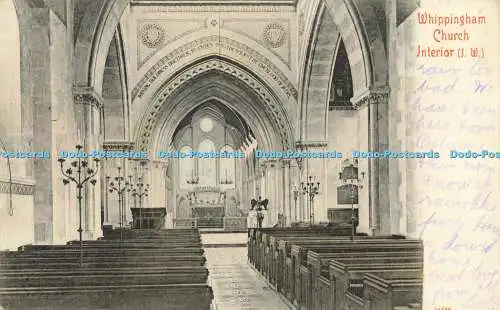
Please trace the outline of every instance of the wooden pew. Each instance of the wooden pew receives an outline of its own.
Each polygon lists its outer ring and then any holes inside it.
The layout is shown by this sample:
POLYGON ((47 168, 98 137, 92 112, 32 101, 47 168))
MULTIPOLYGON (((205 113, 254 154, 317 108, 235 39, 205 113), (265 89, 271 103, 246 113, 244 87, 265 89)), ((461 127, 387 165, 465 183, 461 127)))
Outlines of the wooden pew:
POLYGON ((12 310, 78 310, 101 309, 130 310, 155 310, 159 309, 172 310, 190 310, 195 309, 210 310, 213 293, 211 288, 203 283, 195 283, 191 284, 175 284, 120 286, 105 285, 85 287, 49 287, 28 289, 24 288, 0 289, 0 302, 5 309, 12 310))
POLYGON ((267 244, 264 245, 264 250, 262 254, 263 256, 262 260, 263 260, 261 271, 262 274, 265 275, 271 284, 276 284, 275 280, 276 278, 276 265, 279 260, 278 254, 279 244, 279 240, 294 240, 298 239, 303 240, 314 240, 318 242, 330 242, 333 240, 348 240, 349 237, 343 236, 338 236, 334 234, 326 233, 325 234, 319 233, 314 233, 310 235, 303 234, 293 237, 285 236, 287 237, 273 235, 269 236, 267 244))
POLYGON ((408 255, 412 253, 420 254, 422 250, 421 247, 421 242, 413 240, 390 240, 362 242, 364 240, 358 240, 353 243, 351 241, 347 242, 338 242, 338 244, 330 245, 304 246, 298 246, 292 245, 291 251, 292 261, 295 260, 295 270, 289 271, 295 275, 295 289, 291 296, 295 303, 301 304, 301 297, 304 291, 302 285, 308 285, 314 289, 315 280, 310 279, 308 266, 309 256, 313 257, 317 256, 320 265, 316 267, 321 269, 321 264, 325 265, 330 259, 346 257, 361 257, 369 255, 371 258, 374 254, 386 257, 388 252, 394 253, 399 252, 403 255, 408 255), (311 252, 317 252, 312 255, 311 252))
MULTIPOLYGON (((329 246, 333 244, 338 244, 339 241, 350 241, 350 237, 346 236, 339 236, 317 237, 314 235, 309 236, 289 237, 278 237, 272 236, 271 239, 276 238, 277 240, 277 249, 274 248, 275 244, 271 243, 271 254, 269 259, 271 259, 271 271, 269 279, 272 284, 275 284, 278 291, 282 291, 282 284, 290 281, 288 275, 289 271, 286 268, 286 260, 290 255, 291 244, 305 246, 305 247, 313 245, 329 246)), ((365 242, 379 242, 383 240, 395 240, 393 236, 367 237, 369 236, 357 236, 355 240, 362 240, 365 242)))
MULTIPOLYGON (((163 255, 169 254, 174 256, 177 255, 203 255, 205 251, 201 248, 193 247, 165 248, 152 249, 150 248, 115 248, 107 249, 91 247, 86 247, 84 250, 84 256, 93 256, 100 255, 104 253, 108 256, 122 256, 133 255, 140 256, 163 255)), ((14 252, 0 252, 0 262, 3 257, 19 255, 24 257, 33 256, 38 257, 42 255, 46 257, 58 257, 61 255, 69 256, 71 255, 75 256, 80 254, 80 248, 70 248, 66 249, 60 248, 58 249, 47 249, 39 251, 29 250, 14 252)))
POLYGON ((270 262, 268 258, 270 259, 270 251, 271 243, 274 243, 275 248, 277 246, 276 241, 278 237, 293 237, 308 236, 321 239, 327 239, 334 236, 341 236, 343 232, 341 230, 329 229, 330 230, 322 229, 285 230, 281 229, 279 230, 260 231, 255 232, 257 237, 254 251, 255 253, 255 266, 263 275, 268 276, 268 271, 270 262))
MULTIPOLYGON (((89 248, 115 249, 128 248, 157 249, 180 248, 201 248, 201 244, 193 243, 174 243, 154 242, 144 243, 146 242, 138 243, 125 243, 121 244, 120 242, 111 242, 107 243, 103 243, 95 244, 84 243, 82 244, 84 249, 89 248)), ((18 248, 19 251, 25 251, 34 250, 41 251, 45 250, 68 249, 78 249, 79 251, 80 245, 78 244, 72 244, 70 245, 24 245, 18 248)))
MULTIPOLYGON (((311 251, 308 252, 307 272, 309 273, 309 277, 304 282, 304 277, 300 284, 302 291, 304 291, 311 297, 307 299, 314 302, 308 304, 308 309, 317 309, 315 302, 319 299, 312 295, 318 290, 318 285, 320 285, 319 278, 322 272, 328 274, 328 267, 324 268, 330 260, 336 260, 340 261, 346 265, 351 265, 360 266, 360 268, 373 268, 377 265, 382 268, 386 268, 387 264, 397 264, 402 265, 406 264, 415 268, 423 266, 423 260, 422 253, 416 252, 400 251, 396 248, 389 253, 384 253, 379 256, 375 256, 370 253, 358 252, 356 257, 339 258, 335 253, 318 253, 311 251), (310 286, 304 290, 304 285, 310 286)), ((338 278, 335 278, 335 283, 339 282, 338 278)))
POLYGON ((208 270, 204 267, 205 259, 197 238, 184 238, 184 241, 198 243, 197 247, 186 247, 188 243, 181 243, 184 248, 157 246, 150 246, 169 244, 168 240, 180 241, 175 237, 164 236, 139 241, 131 239, 121 244, 107 240, 95 242, 84 242, 84 266, 79 266, 79 244, 71 244, 64 246, 26 246, 15 252, 5 252, 0 255, 0 304, 8 309, 148 309, 209 309, 213 295, 211 289, 207 284, 208 270), (195 298, 185 298, 192 295, 195 298))
POLYGON ((122 268, 121 270, 109 271, 101 269, 91 270, 93 269, 67 271, 53 270, 38 272, 29 271, 3 272, 0 278, 0 282, 3 288, 28 287, 45 287, 43 286, 56 287, 64 286, 66 287, 99 285, 104 283, 107 285, 146 285, 171 284, 207 283, 208 270, 202 266, 194 266, 190 267, 180 267, 157 269, 147 271, 139 268, 133 271, 125 272, 122 268))
MULTIPOLYGON (((130 255, 126 256, 122 255, 106 255, 106 253, 102 253, 101 255, 85 256, 83 259, 84 263, 90 263, 123 262, 131 263, 132 262, 139 264, 146 261, 152 262, 163 263, 171 261, 186 262, 194 261, 199 262, 205 261, 202 255, 172 255, 168 254, 164 255, 148 255, 150 256, 130 255)), ((1 260, 1 264, 20 263, 47 263, 55 261, 60 263, 71 262, 78 262, 80 259, 79 255, 66 255, 62 254, 58 257, 49 257, 38 255, 32 255, 26 256, 21 254, 21 255, 3 257, 1 260)))
POLYGON ((352 286, 346 291, 344 301, 345 305, 345 309, 359 310, 370 309, 376 310, 395 309, 406 306, 410 304, 422 304, 423 289, 422 276, 423 270, 410 270, 393 270, 373 273, 371 272, 364 274, 363 284, 352 286))
POLYGON ((260 260, 263 246, 262 242, 267 242, 266 238, 268 238, 262 234, 271 235, 286 235, 290 236, 294 235, 320 233, 325 234, 325 233, 333 235, 351 235, 350 225, 348 230, 346 227, 333 227, 314 226, 310 227, 290 227, 268 228, 250 228, 248 233, 249 237, 248 246, 248 256, 250 263, 260 270, 261 261, 260 260))
POLYGON ((408 274, 413 274, 418 273, 421 275, 423 271, 423 266, 421 258, 410 259, 404 255, 399 256, 393 252, 393 257, 389 258, 372 260, 369 262, 352 259, 337 259, 329 261, 329 269, 326 274, 322 273, 317 279, 316 288, 317 295, 314 299, 320 301, 315 304, 313 302, 311 309, 321 309, 318 304, 328 305, 327 307, 343 309, 346 303, 346 292, 351 288, 363 291, 362 286, 363 277, 366 273, 373 272, 382 274, 386 273, 399 274, 404 277, 408 274))

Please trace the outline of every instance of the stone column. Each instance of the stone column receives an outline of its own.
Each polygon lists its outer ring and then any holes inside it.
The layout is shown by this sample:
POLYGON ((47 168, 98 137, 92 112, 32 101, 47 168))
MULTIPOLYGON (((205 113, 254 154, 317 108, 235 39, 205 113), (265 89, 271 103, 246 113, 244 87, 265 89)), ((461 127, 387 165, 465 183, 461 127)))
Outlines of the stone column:
MULTIPOLYGON (((272 208, 272 202, 270 196, 271 192, 270 187, 271 182, 270 181, 270 177, 271 171, 270 171, 268 162, 264 161, 259 161, 260 175, 260 185, 259 189, 256 194, 256 200, 259 196, 263 199, 267 198, 270 201, 268 206, 272 208)), ((271 226, 272 220, 271 222, 272 215, 271 211, 263 211, 265 216, 262 224, 264 228, 271 226)))
MULTIPOLYGON (((405 72, 399 72, 398 68, 406 68, 402 63, 405 58, 398 46, 404 45, 404 40, 398 43, 397 26, 397 0, 386 0, 386 14, 387 44, 387 58, 389 70, 389 75, 390 95, 388 99, 388 133, 390 133, 388 140, 389 149, 394 150, 405 150, 406 130, 405 114, 401 112, 401 107, 406 106, 405 91, 400 82, 399 76, 405 76, 405 72), (404 104, 400 104, 401 100, 404 104)), ((389 172, 391 187, 389 190, 390 200, 391 234, 396 234, 407 235, 406 222, 406 205, 403 201, 405 195, 400 195, 404 181, 405 160, 393 159, 389 159, 389 172)))
POLYGON ((172 187, 172 195, 169 200, 171 211, 172 217, 171 215, 172 221, 172 227, 176 228, 175 227, 175 221, 177 217, 178 202, 179 188, 180 181, 179 170, 179 160, 174 160, 172 163, 171 169, 172 187))
POLYGON ((158 208, 162 208, 166 207, 166 199, 165 201, 166 196, 165 191, 166 193, 166 186, 165 179, 167 164, 166 162, 158 161, 153 161, 151 164, 151 178, 149 181, 151 191, 150 189, 149 197, 150 207, 158 208))
MULTIPOLYGON (((56 146, 53 143, 51 68, 51 49, 49 40, 50 34, 50 9, 43 7, 16 6, 18 17, 19 27, 23 31, 19 31, 21 53, 20 58, 20 65, 21 71, 20 78, 22 82, 21 93, 21 104, 26 112, 21 121, 24 133, 32 137, 32 150, 40 150, 53 151, 56 146)), ((54 239, 54 202, 51 194, 54 190, 55 182, 60 183, 60 179, 53 179, 53 175, 60 174, 59 169, 54 161, 40 158, 36 158, 32 160, 33 165, 27 165, 27 174, 33 176, 36 182, 34 189, 34 243, 52 243, 54 239)), ((68 229, 75 231, 74 226, 68 229)), ((59 200, 56 194, 56 201, 59 200)), ((11 103, 6 102, 2 105, 11 103)), ((9 68, 1 68, 5 70, 9 68)))
MULTIPOLYGON (((103 98, 90 87, 75 87, 73 90, 73 97, 76 107, 76 116, 78 127, 80 134, 78 143, 84 147, 84 151, 90 152, 101 149, 102 142, 101 127, 101 116, 103 104, 103 98)), ((82 220, 85 239, 94 239, 102 235, 101 224, 101 195, 98 193, 101 186, 103 162, 99 163, 99 171, 95 178, 97 182, 95 186, 90 185, 89 183, 85 184, 83 202, 82 220)), ((89 157, 89 161, 93 160, 89 157)))
POLYGON ((268 214, 270 215, 269 223, 272 227, 277 221, 277 217, 281 207, 280 205, 279 196, 277 192, 279 185, 279 179, 277 171, 277 161, 273 160, 267 161, 267 169, 268 173, 266 174, 267 180, 268 189, 266 198, 270 199, 269 200, 269 210, 268 214))
POLYGON ((300 180, 299 161, 295 160, 290 160, 289 163, 290 166, 289 171, 290 202, 292 210, 292 222, 296 222, 301 220, 301 203, 302 197, 300 184, 300 180), (298 189, 297 198, 295 201, 293 190, 298 189))
POLYGON ((165 184, 166 190, 165 194, 166 208, 167 214, 165 222, 165 228, 173 228, 173 223, 175 206, 173 203, 173 197, 175 197, 174 188, 174 184, 171 171, 173 167, 171 161, 167 162, 165 170, 165 184))
POLYGON ((283 212, 285 216, 285 222, 286 226, 290 226, 293 219, 293 204, 291 196, 291 189, 290 166, 290 160, 286 159, 281 161, 282 167, 281 165, 282 185, 281 189, 282 193, 283 208, 284 208, 283 212))
POLYGON ((241 180, 242 184, 241 189, 240 204, 240 208, 244 210, 251 199, 250 197, 251 195, 250 193, 251 179, 249 171, 249 159, 245 157, 244 161, 239 162, 240 164, 240 168, 242 172, 241 175, 241 180))
MULTIPOLYGON (((370 219, 371 228, 374 235, 390 234, 391 230, 391 224, 389 190, 389 162, 387 158, 378 158, 368 160, 368 184, 364 185, 368 187, 369 193, 370 219)), ((382 152, 388 148, 388 93, 386 89, 371 92, 354 104, 356 109, 368 109, 368 150, 374 152, 382 152)))
POLYGON ((273 225, 277 222, 278 218, 278 214, 285 215, 284 206, 284 198, 283 183, 282 162, 279 160, 275 160, 271 165, 272 172, 273 176, 272 183, 272 190, 274 202, 274 209, 275 211, 274 216, 274 220, 273 225))

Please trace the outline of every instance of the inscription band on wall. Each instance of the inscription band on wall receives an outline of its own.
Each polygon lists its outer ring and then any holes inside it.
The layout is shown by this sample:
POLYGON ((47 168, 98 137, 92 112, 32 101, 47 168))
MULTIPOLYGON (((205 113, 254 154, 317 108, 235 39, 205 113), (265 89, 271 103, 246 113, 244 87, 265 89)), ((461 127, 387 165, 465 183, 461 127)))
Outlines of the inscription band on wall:
POLYGON ((244 44, 227 38, 216 36, 211 36, 195 40, 178 48, 162 58, 158 63, 151 68, 139 82, 132 92, 133 99, 142 97, 151 85, 167 70, 181 60, 202 51, 209 50, 216 52, 222 51, 225 55, 234 55, 241 59, 245 59, 247 63, 252 65, 252 69, 256 69, 260 72, 270 77, 286 95, 287 97, 297 99, 297 91, 293 85, 283 73, 270 61, 262 55, 244 44))

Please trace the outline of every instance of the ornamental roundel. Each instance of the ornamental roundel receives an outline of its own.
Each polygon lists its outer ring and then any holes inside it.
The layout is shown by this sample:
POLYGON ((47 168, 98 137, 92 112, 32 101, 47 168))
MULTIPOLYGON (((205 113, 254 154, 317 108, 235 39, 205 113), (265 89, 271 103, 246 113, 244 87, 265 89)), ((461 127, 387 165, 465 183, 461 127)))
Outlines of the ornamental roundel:
POLYGON ((278 48, 284 45, 286 41, 287 35, 287 33, 283 25, 282 25, 278 23, 275 22, 268 24, 265 28, 263 32, 263 37, 266 42, 272 47, 274 48, 278 48))
POLYGON ((165 30, 160 26, 156 24, 145 24, 141 29, 140 33, 143 44, 149 48, 156 48, 162 44, 164 42, 165 38, 165 30))

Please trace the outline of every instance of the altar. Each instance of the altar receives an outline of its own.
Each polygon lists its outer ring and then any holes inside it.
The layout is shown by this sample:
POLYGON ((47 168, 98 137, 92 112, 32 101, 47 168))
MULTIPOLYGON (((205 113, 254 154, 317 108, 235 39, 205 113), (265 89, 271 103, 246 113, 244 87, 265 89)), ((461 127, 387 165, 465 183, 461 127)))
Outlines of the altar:
POLYGON ((239 211, 239 202, 234 191, 223 190, 216 187, 196 187, 185 195, 186 199, 182 199, 179 207, 179 211, 186 210, 183 216, 175 218, 175 226, 180 228, 188 225, 194 228, 209 229, 219 229, 231 231, 238 230, 246 230, 246 216, 242 217, 239 211))

